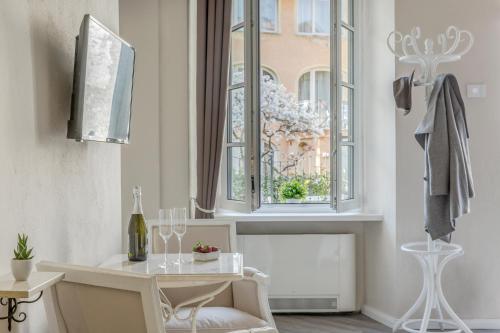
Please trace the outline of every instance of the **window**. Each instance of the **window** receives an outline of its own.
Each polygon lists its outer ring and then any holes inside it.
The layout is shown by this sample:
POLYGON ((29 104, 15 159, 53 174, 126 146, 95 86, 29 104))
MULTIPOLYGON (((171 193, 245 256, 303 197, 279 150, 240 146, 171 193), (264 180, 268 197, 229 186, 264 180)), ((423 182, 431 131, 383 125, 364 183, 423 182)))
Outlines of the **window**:
MULTIPOLYGON (((260 32, 278 32, 278 14, 279 16, 278 0, 260 0, 260 32)), ((232 26, 236 25, 244 20, 244 0, 233 0, 232 5, 232 26)))
POLYGON ((340 38, 339 42, 340 64, 340 71, 338 81, 339 82, 337 94, 339 95, 339 119, 338 123, 339 129, 339 140, 340 158, 341 162, 338 169, 341 181, 339 194, 342 201, 347 201, 355 199, 355 160, 356 142, 354 132, 355 124, 354 120, 355 114, 355 107, 354 103, 355 99, 356 91, 354 69, 354 44, 355 36, 353 0, 341 0, 340 23, 340 38))
POLYGON ((231 58, 230 81, 228 88, 228 109, 226 141, 223 198, 227 204, 238 204, 246 210, 254 210, 265 207, 290 207, 294 204, 316 207, 330 207, 338 211, 355 207, 358 197, 356 165, 358 166, 355 113, 355 101, 358 93, 355 78, 355 42, 356 38, 354 0, 296 0, 296 6, 282 6, 280 15, 283 19, 282 25, 295 24, 293 18, 297 17, 299 33, 318 34, 326 37, 319 39, 305 39, 294 32, 275 35, 266 34, 267 29, 277 29, 278 2, 267 0, 254 1, 234 0, 239 6, 233 6, 233 18, 242 16, 241 20, 234 19, 231 35, 231 58), (250 18, 260 11, 260 31, 250 24, 250 18), (244 6, 244 12, 235 13, 244 6))
POLYGON ((314 112, 319 118, 320 122, 319 127, 325 127, 329 121, 330 105, 330 72, 327 70, 315 70, 313 71, 307 72, 300 76, 298 87, 298 99, 300 104, 315 108, 314 112))
POLYGON ((244 20, 244 0, 233 0, 232 5, 232 22, 231 22, 233 27, 243 22, 244 20))
POLYGON ((244 12, 244 0, 235 0, 233 4, 231 35, 230 62, 230 74, 228 86, 228 109, 226 141, 227 179, 227 200, 242 201, 246 200, 245 170, 245 158, 246 154, 245 143, 245 98, 245 35, 244 12))
POLYGON ((260 26, 261 32, 278 32, 278 0, 260 0, 260 26))
POLYGON ((297 18, 298 32, 302 34, 330 35, 330 0, 298 0, 297 11, 297 18))

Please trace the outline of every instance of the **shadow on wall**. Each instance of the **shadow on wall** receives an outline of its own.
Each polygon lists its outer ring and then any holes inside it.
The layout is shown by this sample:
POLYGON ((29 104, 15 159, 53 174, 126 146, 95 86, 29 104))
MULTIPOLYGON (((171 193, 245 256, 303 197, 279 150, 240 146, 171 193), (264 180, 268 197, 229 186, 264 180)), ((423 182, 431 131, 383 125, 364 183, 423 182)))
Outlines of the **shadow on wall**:
MULTIPOLYGON (((78 28, 64 27, 59 26, 60 23, 51 19, 41 19, 41 15, 31 15, 32 19, 30 25, 34 99, 35 127, 37 137, 42 144, 49 142, 53 139, 59 140, 66 137, 67 124, 70 114, 73 75, 74 41, 65 41, 73 38, 78 34, 78 28), (70 36, 68 32, 74 30, 74 36, 70 36), (73 48, 68 47, 70 44, 73 48)), ((32 5, 31 10, 36 10, 32 5)), ((86 145, 79 145, 85 148, 86 145)))

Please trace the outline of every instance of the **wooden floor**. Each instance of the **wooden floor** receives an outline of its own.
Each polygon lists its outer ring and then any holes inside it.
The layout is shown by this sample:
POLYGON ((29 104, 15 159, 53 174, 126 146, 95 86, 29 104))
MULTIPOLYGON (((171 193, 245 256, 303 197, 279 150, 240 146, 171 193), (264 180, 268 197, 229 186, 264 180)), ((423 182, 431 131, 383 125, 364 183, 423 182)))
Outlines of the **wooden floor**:
MULTIPOLYGON (((291 315, 287 314, 279 315, 274 314, 274 318, 278 329, 280 333, 363 333, 391 333, 391 329, 361 314, 341 315, 301 315, 295 314, 291 315)), ((500 333, 498 330, 476 330, 475 333, 500 333)))

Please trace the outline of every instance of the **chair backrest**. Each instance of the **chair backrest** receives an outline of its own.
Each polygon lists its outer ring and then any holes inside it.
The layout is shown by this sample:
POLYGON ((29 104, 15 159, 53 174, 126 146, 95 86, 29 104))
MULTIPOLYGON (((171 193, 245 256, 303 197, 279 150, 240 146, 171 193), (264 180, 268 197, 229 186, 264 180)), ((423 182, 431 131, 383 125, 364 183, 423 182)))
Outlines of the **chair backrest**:
MULTIPOLYGON (((229 220, 205 219, 194 219, 187 222, 187 231, 182 240, 182 253, 191 253, 194 244, 199 241, 221 248, 222 252, 237 252, 236 239, 236 230, 235 221, 229 220)), ((164 243, 158 232, 157 220, 148 220, 148 224, 151 229, 151 253, 164 253, 164 243)), ((169 253, 176 253, 179 248, 178 239, 173 235, 168 242, 168 247, 169 253)))
MULTIPOLYGON (((235 221, 229 220, 205 219, 188 220, 187 231, 182 240, 182 253, 191 253, 193 246, 198 240, 220 248, 222 252, 237 252, 236 237, 236 230, 235 221)), ((202 286, 200 287, 172 288, 164 289, 165 294, 174 305, 198 295, 203 294, 215 289, 216 286, 202 286)), ((148 220, 148 226, 150 227, 151 253, 164 253, 164 243, 158 232, 157 220, 148 220)), ((234 304, 233 299, 232 288, 228 287, 224 291, 217 295, 213 301, 207 304, 207 306, 219 306, 232 307, 234 304)), ((169 254, 178 252, 179 246, 176 236, 172 236, 168 243, 169 254)))
POLYGON ((59 333, 164 333, 163 319, 157 283, 155 278, 148 275, 121 272, 100 268, 45 262, 39 262, 37 266, 38 271, 65 272, 65 279, 45 291, 43 296, 51 332, 59 333))

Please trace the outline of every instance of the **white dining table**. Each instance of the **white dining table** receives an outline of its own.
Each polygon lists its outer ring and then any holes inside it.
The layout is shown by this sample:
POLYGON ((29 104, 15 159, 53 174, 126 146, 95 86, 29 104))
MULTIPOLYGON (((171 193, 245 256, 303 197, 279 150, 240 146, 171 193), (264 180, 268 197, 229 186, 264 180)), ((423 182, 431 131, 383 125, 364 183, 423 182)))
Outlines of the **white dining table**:
POLYGON ((183 263, 179 265, 173 263, 178 259, 178 254, 169 254, 167 260, 169 264, 166 268, 159 266, 165 262, 165 256, 162 254, 155 254, 149 255, 146 261, 135 262, 129 261, 126 254, 118 254, 113 256, 101 264, 100 267, 124 272, 140 273, 151 275, 156 277, 159 288, 174 288, 189 287, 211 285, 216 285, 213 290, 182 302, 173 306, 168 299, 168 296, 160 290, 160 296, 166 322, 174 318, 183 321, 187 320, 191 321, 192 333, 196 333, 196 316, 200 308, 212 300, 233 282, 243 279, 243 258, 242 254, 236 253, 221 253, 217 260, 205 262, 194 261, 192 254, 182 254, 183 263), (191 308, 187 316, 182 317, 179 313, 179 310, 187 307, 191 308))

